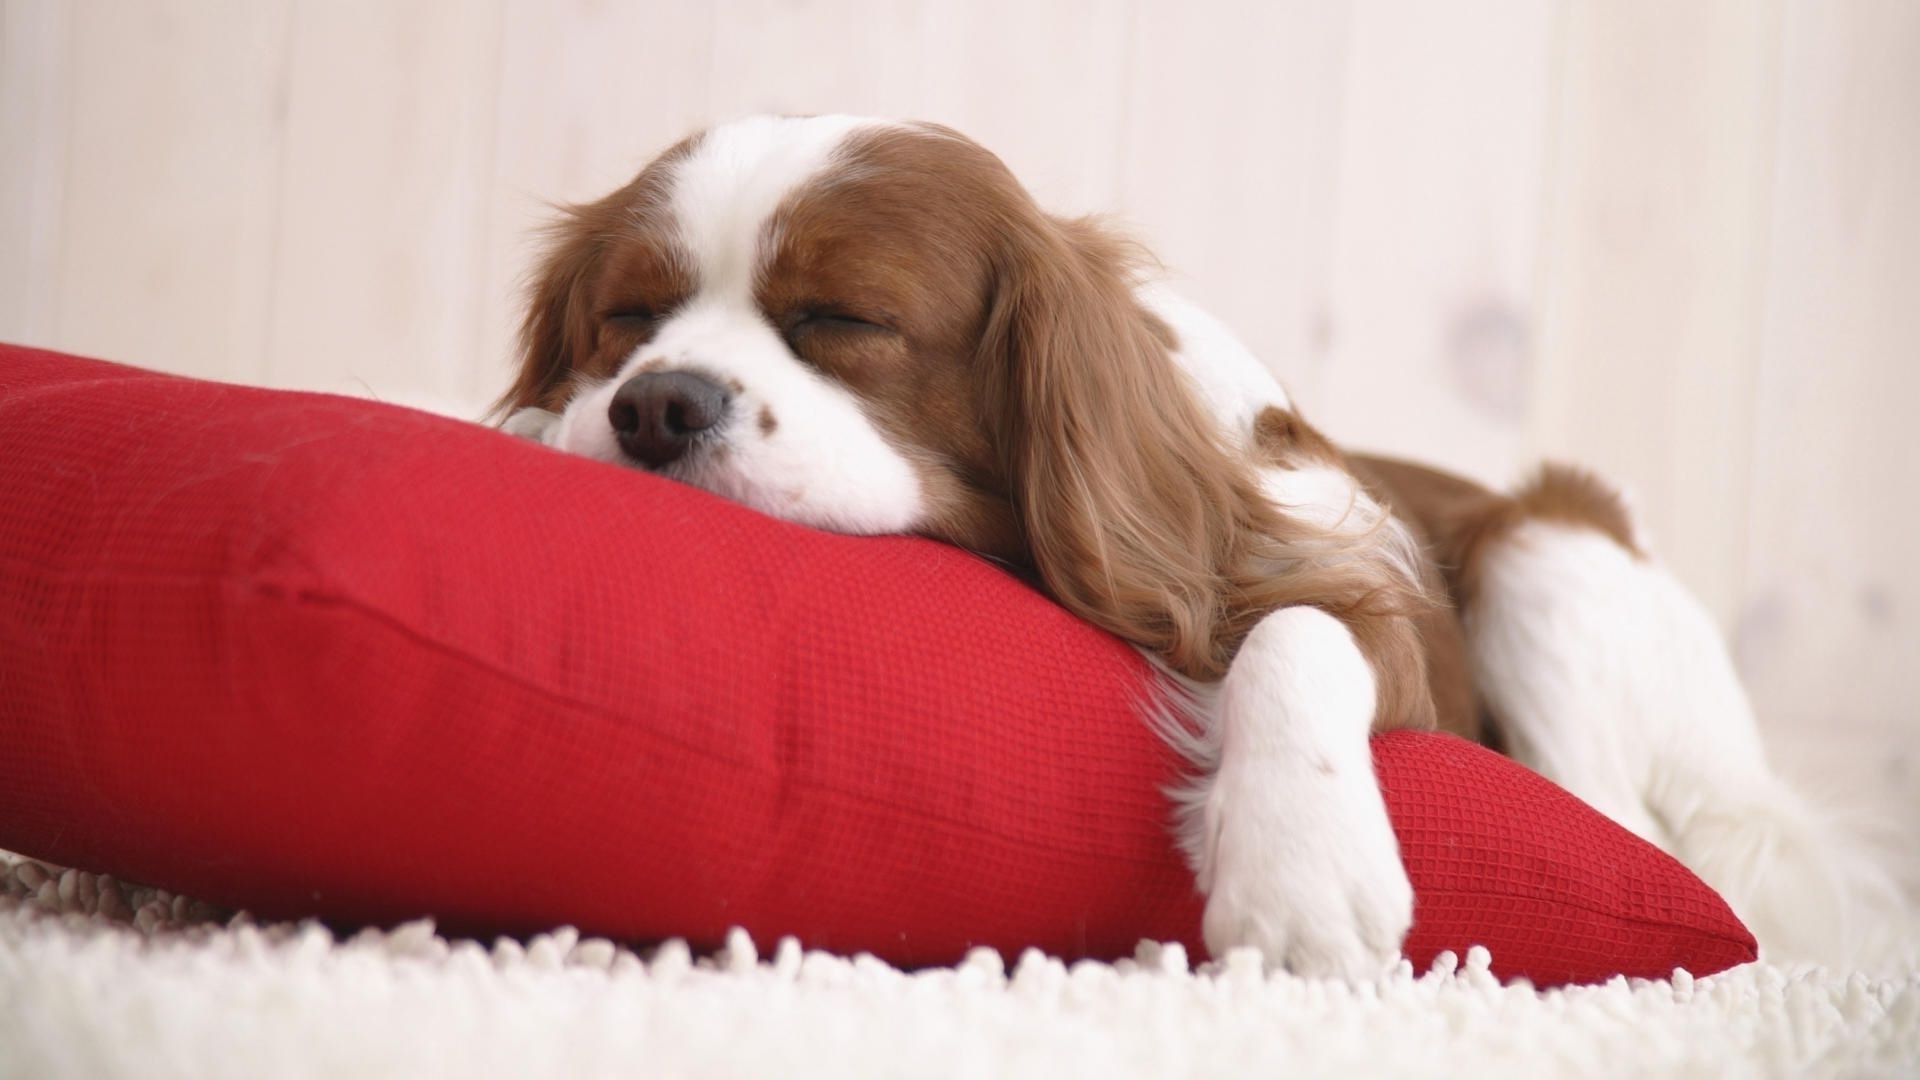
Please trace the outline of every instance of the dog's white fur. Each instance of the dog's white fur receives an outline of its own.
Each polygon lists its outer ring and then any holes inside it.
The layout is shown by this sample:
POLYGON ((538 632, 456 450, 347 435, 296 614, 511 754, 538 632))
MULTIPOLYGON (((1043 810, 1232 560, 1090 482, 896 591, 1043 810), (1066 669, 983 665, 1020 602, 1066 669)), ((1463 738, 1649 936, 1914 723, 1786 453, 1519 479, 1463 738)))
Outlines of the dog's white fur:
POLYGON ((1312 608, 1287 608, 1268 615, 1250 633, 1218 690, 1212 724, 1220 734, 1216 767, 1205 789, 1195 865, 1198 882, 1208 897, 1203 923, 1204 939, 1214 956, 1247 944, 1294 971, 1362 978, 1378 974, 1394 963, 1412 918, 1413 896, 1372 767, 1368 739, 1376 702, 1373 672, 1345 624, 1312 608))
MULTIPOLYGON (((1857 937, 1840 914, 1860 892, 1883 895, 1868 864, 1830 855, 1831 834, 1766 768, 1752 716, 1713 625, 1670 577, 1595 532, 1530 523, 1502 542, 1486 563, 1484 595, 1468 623, 1475 670, 1520 759, 1685 861, 1724 891, 1771 951, 1836 959, 1857 937)), ((1299 973, 1361 976, 1390 965, 1411 922, 1412 896, 1368 756, 1375 679, 1352 636, 1338 620, 1313 609, 1276 610, 1254 629, 1219 687, 1187 687, 1198 726, 1161 725, 1207 771, 1179 837, 1208 896, 1204 935, 1215 954, 1245 944, 1299 973)), ((850 533, 910 532, 925 510, 913 465, 868 420, 857 397, 802 363, 754 306, 752 281, 771 245, 770 219, 781 200, 833 162, 837 147, 872 120, 758 118, 714 129, 674 170, 671 206, 680 238, 696 260, 700 290, 605 382, 581 387, 559 416, 528 409, 507 426, 561 449, 615 463, 624 460, 606 418, 612 391, 639 369, 689 370, 738 384, 733 421, 717 434, 725 452, 692 454, 662 472, 789 520, 850 533), (779 419, 770 436, 750 420, 763 407, 779 419)), ((1292 406, 1279 382, 1222 324, 1157 284, 1142 284, 1138 297, 1176 332, 1179 362, 1229 445, 1250 446, 1255 418, 1264 406, 1292 406)), ((1328 529, 1396 529, 1411 574, 1414 543, 1342 470, 1265 469, 1263 488, 1283 510, 1328 529)))
POLYGON ((1897 882, 1848 832, 1780 779, 1768 765, 1756 719, 1709 613, 1655 562, 1634 557, 1607 537, 1582 529, 1535 520, 1514 531, 1484 556, 1481 590, 1464 618, 1477 685, 1508 736, 1510 754, 1649 841, 1674 854, 1725 897, 1773 958, 1864 964, 1889 959, 1888 951, 1910 946, 1907 906, 1897 882))
POLYGON ((826 167, 846 137, 884 122, 841 116, 802 118, 757 117, 717 128, 676 168, 671 197, 672 225, 694 260, 699 293, 661 325, 648 343, 630 356, 613 378, 579 393, 540 436, 555 448, 617 464, 626 460, 605 417, 615 389, 643 367, 689 371, 741 385, 724 438, 727 454, 695 454, 658 470, 663 474, 788 520, 855 535, 909 532, 925 512, 919 482, 908 460, 868 423, 854 394, 800 362, 756 307, 754 277, 778 238, 767 226, 783 199, 826 167), (770 434, 752 422, 762 408, 778 419, 770 434))
POLYGON ((779 334, 756 314, 751 295, 737 296, 722 290, 705 290, 660 328, 647 346, 636 351, 614 378, 575 397, 553 430, 552 446, 614 463, 625 460, 606 418, 614 390, 642 366, 658 363, 665 370, 695 370, 718 381, 736 380, 743 388, 733 399, 733 417, 721 433, 727 454, 697 453, 657 470, 662 474, 748 505, 765 513, 813 526, 857 535, 910 532, 923 513, 920 483, 908 460, 869 424, 852 393, 796 361, 779 334), (773 432, 765 433, 752 421, 762 407, 779 419, 773 432))

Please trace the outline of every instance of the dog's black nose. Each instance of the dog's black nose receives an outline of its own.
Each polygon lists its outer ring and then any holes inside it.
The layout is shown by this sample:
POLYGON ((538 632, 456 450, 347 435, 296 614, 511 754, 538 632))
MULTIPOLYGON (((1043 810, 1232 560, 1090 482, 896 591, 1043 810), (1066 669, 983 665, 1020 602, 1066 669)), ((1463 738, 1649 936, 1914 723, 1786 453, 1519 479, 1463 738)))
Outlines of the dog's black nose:
POLYGON ((682 457, 698 435, 716 427, 725 419, 730 401, 728 390, 709 379, 686 371, 643 373, 629 379, 617 389, 608 408, 609 421, 624 452, 653 469, 670 463, 682 457))

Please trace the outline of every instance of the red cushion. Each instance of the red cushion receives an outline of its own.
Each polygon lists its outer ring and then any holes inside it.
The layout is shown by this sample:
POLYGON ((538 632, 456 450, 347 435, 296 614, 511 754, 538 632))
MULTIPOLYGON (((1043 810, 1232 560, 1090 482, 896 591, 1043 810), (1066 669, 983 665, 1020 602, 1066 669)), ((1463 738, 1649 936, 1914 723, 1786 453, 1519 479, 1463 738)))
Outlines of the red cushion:
MULTIPOLYGON (((718 942, 730 926, 906 964, 955 961, 971 945, 1114 958, 1144 937, 1197 944, 1199 901, 1166 827, 1178 762, 1135 716, 1146 672, 1136 655, 982 560, 928 541, 844 538, 779 522, 668 481, 552 452, 474 426, 361 400, 218 385, 23 349, 0 352, 0 847, 142 880, 266 914, 385 922, 431 913, 456 930, 526 930, 564 923, 622 938, 718 942)), ((1678 864, 1534 774, 1460 740, 1402 733, 1377 740, 1376 758, 1418 901, 1407 953, 1421 967, 1439 950, 1488 945, 1497 972, 1549 983, 1722 968, 1753 959, 1755 942, 1718 897, 1678 864)))

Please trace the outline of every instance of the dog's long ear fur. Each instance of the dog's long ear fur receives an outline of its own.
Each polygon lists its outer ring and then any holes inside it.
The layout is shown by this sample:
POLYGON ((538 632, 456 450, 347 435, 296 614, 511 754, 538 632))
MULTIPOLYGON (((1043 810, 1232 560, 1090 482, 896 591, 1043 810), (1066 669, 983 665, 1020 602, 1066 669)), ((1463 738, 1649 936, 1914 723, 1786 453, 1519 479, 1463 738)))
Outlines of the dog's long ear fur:
POLYGON ((986 395, 1015 505, 1037 571, 1053 596, 1078 615, 1155 652, 1181 673, 1210 678, 1223 672, 1233 644, 1222 639, 1231 586, 1228 577, 1242 533, 1265 526, 1249 469, 1226 450, 1168 355, 1171 333, 1139 306, 1132 291, 1136 260, 1127 247, 1090 220, 1060 221, 1035 215, 1011 228, 983 341, 986 395))
POLYGON ((705 136, 697 133, 668 148, 628 184, 595 202, 557 207, 558 217, 545 231, 547 247, 533 277, 529 309, 521 328, 519 367, 513 384, 494 405, 493 414, 503 418, 516 409, 532 406, 553 408, 576 365, 584 361, 593 346, 594 321, 587 290, 604 252, 622 228, 645 216, 643 207, 663 200, 672 171, 705 136))
POLYGON ((1175 672, 1200 679, 1221 677, 1247 633, 1267 614, 1282 607, 1311 604, 1346 621, 1376 669, 1382 723, 1431 727, 1433 714, 1414 617, 1431 609, 1421 583, 1401 571, 1386 526, 1356 533, 1327 530, 1294 520, 1269 502, 1245 448, 1230 448, 1171 355, 1173 332, 1140 306, 1133 291, 1138 262, 1126 245, 1089 220, 1058 221, 1036 214, 1011 226, 983 341, 984 398, 1020 524, 1040 578, 1057 600, 1082 617, 1158 654, 1175 672))
POLYGON ((604 204, 559 207, 562 216, 546 229, 547 248, 533 275, 529 309, 520 329, 520 352, 515 381, 494 405, 491 414, 503 418, 517 409, 534 406, 551 407, 554 393, 566 380, 575 360, 589 344, 583 336, 591 332, 590 316, 583 293, 605 241, 600 218, 605 217, 604 204))

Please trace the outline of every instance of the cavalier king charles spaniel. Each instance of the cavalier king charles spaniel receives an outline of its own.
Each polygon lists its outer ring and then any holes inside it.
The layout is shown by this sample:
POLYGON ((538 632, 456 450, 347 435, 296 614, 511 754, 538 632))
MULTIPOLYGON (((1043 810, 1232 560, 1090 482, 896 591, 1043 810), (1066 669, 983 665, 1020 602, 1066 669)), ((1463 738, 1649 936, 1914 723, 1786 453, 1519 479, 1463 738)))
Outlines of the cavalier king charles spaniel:
POLYGON ((1375 976, 1396 962, 1414 901, 1369 759, 1369 733, 1395 727, 1439 728, 1493 743, 1685 862, 1723 893, 1774 955, 1828 954, 1863 928, 1847 923, 1865 893, 1893 904, 1890 879, 1859 858, 1766 765, 1753 716, 1710 617, 1652 560, 1619 496, 1586 473, 1551 467, 1510 495, 1411 464, 1347 454, 1307 422, 1275 377, 1222 324, 1154 282, 1151 260, 1094 221, 1045 214, 998 158, 954 131, 936 125, 828 117, 744 119, 681 141, 607 198, 568 210, 537 273, 518 377, 502 401, 507 429, 568 452, 651 471, 798 523, 853 534, 917 533, 966 548, 1023 572, 1062 606, 1144 650, 1168 676, 1162 730, 1196 766, 1192 789, 1179 793, 1179 838, 1205 895, 1204 938, 1212 954, 1251 945, 1271 964, 1309 975, 1375 976))

